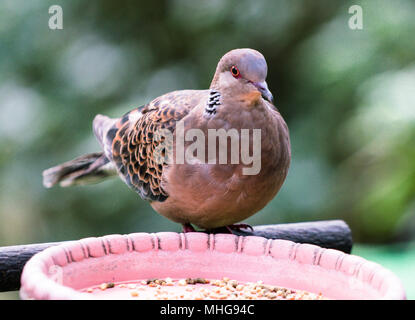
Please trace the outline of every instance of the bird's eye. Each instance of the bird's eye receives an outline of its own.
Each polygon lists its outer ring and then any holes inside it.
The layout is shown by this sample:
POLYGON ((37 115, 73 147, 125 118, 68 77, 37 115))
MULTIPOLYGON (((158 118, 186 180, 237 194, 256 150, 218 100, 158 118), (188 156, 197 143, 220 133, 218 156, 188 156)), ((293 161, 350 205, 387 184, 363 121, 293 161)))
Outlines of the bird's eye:
POLYGON ((240 73, 237 67, 236 66, 232 66, 230 70, 233 76, 236 78, 240 75, 240 73))

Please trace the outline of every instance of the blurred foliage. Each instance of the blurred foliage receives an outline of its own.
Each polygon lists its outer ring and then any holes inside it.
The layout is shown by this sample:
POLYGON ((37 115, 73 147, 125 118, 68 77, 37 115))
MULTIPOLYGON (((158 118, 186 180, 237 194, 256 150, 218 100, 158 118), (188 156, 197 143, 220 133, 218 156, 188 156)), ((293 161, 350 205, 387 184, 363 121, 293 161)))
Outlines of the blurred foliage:
POLYGON ((350 2, 344 1, 281 1, 219 0, 114 1, 2 0, 0 7, 0 245, 72 239, 108 234, 144 231, 181 230, 179 226, 156 214, 149 205, 117 179, 86 187, 43 189, 41 181, 42 170, 82 154, 100 150, 91 130, 92 119, 98 113, 116 117, 166 92, 178 89, 208 88, 219 58, 231 48, 250 47, 263 52, 269 65, 268 84, 276 99, 276 104, 289 125, 292 143, 293 160, 287 180, 280 193, 266 208, 245 222, 253 224, 264 224, 338 218, 343 219, 351 226, 355 240, 363 242, 388 242, 413 238, 415 227, 415 45, 413 38, 415 27, 415 1, 406 0, 352 1, 363 8, 364 30, 351 30, 348 26, 350 2), (50 30, 48 9, 54 3, 63 7, 63 30, 50 30))

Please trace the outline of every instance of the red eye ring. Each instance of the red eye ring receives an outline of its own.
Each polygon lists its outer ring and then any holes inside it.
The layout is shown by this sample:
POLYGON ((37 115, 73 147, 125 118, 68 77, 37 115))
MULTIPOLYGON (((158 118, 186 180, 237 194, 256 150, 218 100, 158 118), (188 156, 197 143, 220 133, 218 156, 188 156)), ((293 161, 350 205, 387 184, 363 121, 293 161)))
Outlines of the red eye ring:
POLYGON ((232 76, 236 78, 240 76, 240 73, 238 68, 234 65, 230 68, 230 70, 232 74, 232 76))

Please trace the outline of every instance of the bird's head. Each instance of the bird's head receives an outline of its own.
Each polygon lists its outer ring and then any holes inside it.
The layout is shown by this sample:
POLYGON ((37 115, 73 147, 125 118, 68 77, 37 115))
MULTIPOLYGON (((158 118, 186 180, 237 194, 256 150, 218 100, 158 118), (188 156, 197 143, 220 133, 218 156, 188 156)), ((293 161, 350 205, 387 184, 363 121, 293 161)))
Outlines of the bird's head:
POLYGON ((255 50, 246 48, 247 49, 235 49, 225 54, 220 60, 210 87, 219 90, 227 88, 233 88, 238 89, 244 92, 259 91, 264 99, 272 103, 273 97, 269 90, 266 82, 267 70, 267 64, 263 55, 259 52, 255 50))

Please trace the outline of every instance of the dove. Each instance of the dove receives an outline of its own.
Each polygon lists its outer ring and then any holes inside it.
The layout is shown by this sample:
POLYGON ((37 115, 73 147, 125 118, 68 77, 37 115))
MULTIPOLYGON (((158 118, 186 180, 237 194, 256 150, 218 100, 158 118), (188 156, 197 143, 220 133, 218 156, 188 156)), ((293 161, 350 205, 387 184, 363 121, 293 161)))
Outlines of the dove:
POLYGON ((154 210, 169 219, 182 225, 184 232, 196 231, 194 226, 207 230, 225 228, 229 231, 250 227, 240 222, 261 210, 277 195, 287 176, 291 159, 291 150, 288 126, 273 103, 273 97, 266 82, 268 68, 264 55, 253 49, 246 48, 231 50, 220 59, 209 88, 205 90, 178 90, 159 96, 147 104, 134 109, 116 119, 98 114, 93 121, 93 131, 103 151, 85 155, 43 171, 43 183, 48 189, 58 183, 62 187, 95 183, 116 175, 143 199, 149 202, 154 210))

